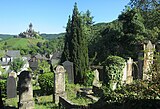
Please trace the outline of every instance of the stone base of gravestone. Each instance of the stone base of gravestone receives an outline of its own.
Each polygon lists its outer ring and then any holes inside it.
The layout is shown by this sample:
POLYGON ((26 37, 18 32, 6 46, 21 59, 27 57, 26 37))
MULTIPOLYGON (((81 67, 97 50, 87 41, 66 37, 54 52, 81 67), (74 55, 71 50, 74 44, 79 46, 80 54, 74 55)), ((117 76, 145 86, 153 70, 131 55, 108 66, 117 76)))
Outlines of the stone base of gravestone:
POLYGON ((33 100, 31 101, 26 101, 18 102, 18 105, 19 109, 34 109, 34 101, 33 100))
POLYGON ((128 78, 127 76, 126 83, 127 84, 131 84, 133 81, 133 76, 129 76, 128 78))
POLYGON ((53 96, 53 102, 56 104, 60 103, 59 102, 59 97, 67 98, 67 94, 65 92, 63 93, 55 93, 53 96))

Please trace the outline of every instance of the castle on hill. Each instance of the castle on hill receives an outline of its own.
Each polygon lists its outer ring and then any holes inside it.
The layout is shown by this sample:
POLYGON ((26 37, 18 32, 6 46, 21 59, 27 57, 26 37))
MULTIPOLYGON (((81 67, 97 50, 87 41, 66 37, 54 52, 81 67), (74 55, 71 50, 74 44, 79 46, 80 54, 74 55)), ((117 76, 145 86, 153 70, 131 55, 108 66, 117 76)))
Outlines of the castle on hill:
POLYGON ((34 31, 32 23, 29 24, 29 29, 28 29, 24 32, 22 32, 17 36, 14 37, 21 38, 36 38, 34 37, 39 36, 39 32, 34 31))

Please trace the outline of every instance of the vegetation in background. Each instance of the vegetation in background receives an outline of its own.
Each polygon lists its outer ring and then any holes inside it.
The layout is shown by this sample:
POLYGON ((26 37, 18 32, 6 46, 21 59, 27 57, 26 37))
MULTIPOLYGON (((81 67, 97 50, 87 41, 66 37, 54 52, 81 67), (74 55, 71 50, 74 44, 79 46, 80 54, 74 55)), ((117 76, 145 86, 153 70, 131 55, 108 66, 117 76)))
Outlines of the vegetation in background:
POLYGON ((17 58, 13 59, 13 60, 10 64, 10 69, 16 72, 17 74, 23 66, 24 65, 24 61, 20 58, 17 58))

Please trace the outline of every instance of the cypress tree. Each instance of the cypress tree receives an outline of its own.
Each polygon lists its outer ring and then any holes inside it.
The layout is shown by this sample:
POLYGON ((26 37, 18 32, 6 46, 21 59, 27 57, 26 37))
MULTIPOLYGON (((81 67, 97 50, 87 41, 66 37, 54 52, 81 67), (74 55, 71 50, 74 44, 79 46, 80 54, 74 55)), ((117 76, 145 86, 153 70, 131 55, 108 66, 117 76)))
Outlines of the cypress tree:
POLYGON ((69 17, 66 29, 65 40, 64 50, 62 54, 61 61, 62 62, 67 61, 65 60, 70 60, 70 54, 69 56, 70 53, 69 47, 70 48, 69 46, 71 41, 70 42, 71 38, 70 40, 71 28, 71 20, 70 15, 69 17))
POLYGON ((84 81, 85 72, 88 70, 88 51, 87 40, 86 38, 84 26, 83 19, 78 10, 77 5, 76 3, 75 3, 72 16, 72 19, 69 18, 67 25, 65 39, 65 45, 63 54, 62 58, 65 59, 62 61, 68 60, 72 62, 73 62, 74 73, 75 83, 83 83, 84 81))

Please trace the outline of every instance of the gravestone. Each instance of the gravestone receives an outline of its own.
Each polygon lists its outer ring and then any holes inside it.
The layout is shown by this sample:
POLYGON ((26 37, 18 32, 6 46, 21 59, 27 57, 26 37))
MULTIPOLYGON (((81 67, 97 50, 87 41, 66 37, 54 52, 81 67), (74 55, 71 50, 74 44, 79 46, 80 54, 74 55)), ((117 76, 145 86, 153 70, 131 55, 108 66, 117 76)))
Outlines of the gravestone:
POLYGON ((7 98, 13 98, 17 97, 17 91, 16 84, 16 80, 13 76, 9 76, 7 79, 7 98))
POLYGON ((143 53, 141 51, 138 55, 138 76, 137 74, 138 78, 137 76, 138 79, 142 79, 143 71, 143 53))
POLYGON ((99 80, 99 73, 97 69, 93 71, 94 73, 94 79, 92 85, 100 88, 102 85, 99 80))
POLYGON ((19 92, 19 97, 18 108, 21 109, 34 109, 33 93, 33 92, 31 80, 31 73, 28 71, 22 71, 19 76, 18 86, 19 92))
POLYGON ((132 60, 130 57, 128 61, 127 59, 127 75, 126 84, 131 84, 133 80, 132 71, 133 58, 132 60))
POLYGON ((73 66, 73 62, 67 61, 66 61, 63 63, 62 64, 66 70, 66 71, 68 74, 68 82, 70 83, 74 83, 74 77, 73 66))
POLYGON ((13 72, 10 72, 9 75, 9 77, 12 76, 15 78, 17 78, 17 73, 13 72))
POLYGON ((59 102, 59 96, 64 97, 66 97, 65 88, 65 73, 66 71, 63 66, 59 65, 55 68, 57 69, 54 71, 54 89, 53 100, 57 105, 59 102))
POLYGON ((127 65, 126 61, 123 69, 122 84, 125 83, 126 83, 127 77, 127 65))
POLYGON ((148 41, 148 43, 146 44, 144 44, 144 58, 143 71, 143 80, 149 79, 150 75, 146 74, 151 70, 150 68, 153 63, 153 57, 154 53, 155 45, 150 42, 152 41, 148 41))
POLYGON ((102 84, 100 82, 99 77, 99 73, 97 69, 93 71, 94 75, 94 79, 92 85, 93 85, 93 89, 91 90, 95 93, 94 94, 100 95, 102 92, 101 88, 102 84))

